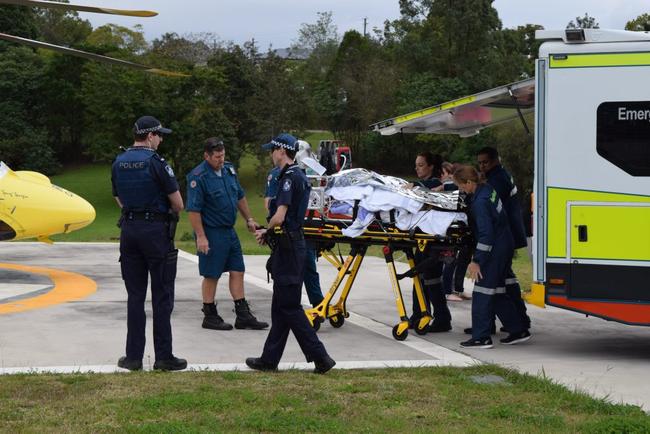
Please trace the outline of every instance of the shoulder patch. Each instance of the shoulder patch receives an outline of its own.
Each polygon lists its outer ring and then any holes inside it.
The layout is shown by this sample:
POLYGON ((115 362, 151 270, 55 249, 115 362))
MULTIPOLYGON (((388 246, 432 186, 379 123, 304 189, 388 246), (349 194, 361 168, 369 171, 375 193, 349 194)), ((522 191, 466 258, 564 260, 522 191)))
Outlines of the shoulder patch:
POLYGON ((236 174, 236 172, 234 166, 228 166, 228 168, 231 174, 235 176, 236 174))
POLYGON ((289 191, 291 188, 292 183, 291 179, 285 179, 285 180, 283 184, 283 191, 289 191))
POLYGON ((495 190, 493 190, 491 196, 490 195, 490 200, 493 204, 494 203, 496 202, 497 194, 495 190))
POLYGON ((170 177, 174 177, 174 173, 172 168, 168 165, 167 166, 166 164, 165 169, 170 177))

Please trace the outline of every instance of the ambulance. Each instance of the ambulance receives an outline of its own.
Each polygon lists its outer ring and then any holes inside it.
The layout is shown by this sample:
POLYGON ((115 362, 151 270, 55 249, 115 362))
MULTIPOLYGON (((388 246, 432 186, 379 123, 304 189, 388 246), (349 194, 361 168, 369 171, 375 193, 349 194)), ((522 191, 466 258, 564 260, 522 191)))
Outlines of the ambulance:
POLYGON ((483 128, 518 119, 525 123, 527 113, 535 113, 534 150, 533 282, 528 301, 541 306, 548 305, 631 325, 650 325, 650 33, 594 29, 568 29, 557 31, 536 31, 536 39, 541 40, 535 77, 380 122, 370 127, 381 134, 414 133, 454 134, 465 137, 479 133, 483 128))

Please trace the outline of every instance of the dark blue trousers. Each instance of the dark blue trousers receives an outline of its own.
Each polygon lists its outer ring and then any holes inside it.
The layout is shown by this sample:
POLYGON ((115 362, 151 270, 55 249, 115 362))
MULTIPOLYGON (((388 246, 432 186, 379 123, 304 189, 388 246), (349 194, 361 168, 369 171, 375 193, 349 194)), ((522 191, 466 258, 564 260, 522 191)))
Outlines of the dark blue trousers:
POLYGON ((511 300, 518 314, 526 329, 530 329, 531 323, 530 317, 527 314, 526 304, 522 298, 520 285, 515 274, 512 269, 511 264, 506 275, 505 286, 506 293, 511 300))
POLYGON ((324 359, 327 355, 326 349, 311 326, 305 314, 301 304, 301 294, 304 272, 306 249, 304 240, 289 242, 280 242, 273 252, 272 265, 272 275, 274 279, 271 316, 272 322, 271 327, 265 343, 261 358, 267 364, 276 365, 280 362, 287 340, 289 332, 293 333, 308 362, 324 359))
POLYGON ((151 279, 154 347, 156 360, 164 360, 172 358, 172 332, 170 319, 174 302, 174 284, 176 275, 177 257, 178 251, 173 248, 172 242, 169 238, 167 224, 163 222, 131 221, 122 222, 120 241, 120 260, 122 277, 128 294, 127 311, 127 330, 126 353, 127 358, 133 360, 142 360, 145 346, 145 327, 146 323, 145 304, 149 276, 151 279))
MULTIPOLYGON (((426 308, 427 312, 432 313, 434 324, 451 325, 451 316, 443 289, 442 281, 443 269, 443 263, 440 261, 434 261, 431 266, 424 270, 420 277, 424 294, 426 308)), ((413 289, 413 317, 420 318, 420 308, 416 296, 415 289, 413 289)), ((415 260, 416 264, 426 258, 426 254, 418 251, 415 255, 415 260)))
POLYGON ((505 284, 507 272, 512 260, 512 250, 506 246, 495 246, 489 261, 481 266, 481 273, 483 277, 475 282, 472 298, 472 339, 484 339, 489 338, 495 314, 510 333, 524 332, 524 325, 510 297, 506 295, 505 284))
POLYGON ((318 305, 324 298, 321 290, 319 274, 317 270, 316 259, 316 251, 308 246, 307 246, 305 258, 304 281, 305 289, 310 302, 314 306, 318 305))

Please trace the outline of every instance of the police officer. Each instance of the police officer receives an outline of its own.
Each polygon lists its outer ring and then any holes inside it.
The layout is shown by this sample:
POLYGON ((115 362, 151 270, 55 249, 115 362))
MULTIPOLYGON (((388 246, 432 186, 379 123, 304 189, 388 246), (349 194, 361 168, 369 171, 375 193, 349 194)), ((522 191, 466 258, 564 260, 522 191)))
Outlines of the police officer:
POLYGON ((252 369, 265 371, 276 370, 283 353, 289 333, 293 332, 308 362, 315 362, 314 373, 325 373, 335 365, 335 361, 330 357, 306 317, 300 302, 305 262, 305 253, 306 247, 302 228, 311 188, 305 175, 294 161, 295 155, 298 148, 295 137, 289 134, 281 134, 270 142, 262 146, 264 150, 270 150, 274 165, 281 168, 279 183, 280 187, 276 199, 277 209, 268 223, 268 229, 256 230, 256 237, 259 243, 263 243, 269 230, 271 234, 274 228, 281 227, 283 234, 274 242, 275 246, 272 255, 273 296, 272 301, 272 325, 260 358, 246 358, 246 364, 252 369))
POLYGON ((154 369, 165 370, 181 370, 186 368, 188 362, 172 355, 172 334, 170 318, 173 309, 175 281, 178 251, 174 248, 173 239, 178 212, 183 209, 183 203, 173 170, 156 152, 165 134, 171 133, 170 129, 164 128, 158 120, 150 116, 143 116, 136 121, 134 128, 135 144, 117 157, 112 166, 112 183, 113 195, 121 210, 120 261, 122 275, 128 295, 128 302, 126 355, 118 360, 118 366, 130 370, 141 370, 145 344, 145 325, 146 317, 144 308, 149 274, 151 278, 155 359, 154 369))
MULTIPOLYGON (((488 184, 492 186, 497 193, 507 214, 510 228, 514 241, 514 250, 527 246, 527 239, 522 217, 522 212, 516 186, 512 177, 503 167, 500 163, 498 151, 491 147, 485 147, 478 151, 477 158, 479 169, 483 174, 488 184)), ((526 305, 522 298, 520 286, 516 276, 512 269, 512 264, 510 264, 506 278, 506 293, 512 300, 526 328, 530 329, 531 321, 527 314, 526 305)))
POLYGON ((490 336, 494 314, 498 316, 510 333, 508 337, 499 341, 505 344, 515 344, 528 340, 531 335, 525 328, 511 300, 505 293, 505 277, 512 259, 514 242, 509 227, 508 219, 498 195, 490 185, 480 181, 478 172, 472 166, 463 166, 454 173, 454 181, 463 192, 472 195, 470 210, 470 221, 476 242, 475 252, 469 267, 470 277, 475 280, 472 301, 472 337, 459 345, 468 348, 492 348, 492 341, 490 336))
MULTIPOLYGON (((317 257, 316 250, 307 241, 307 247, 305 259, 304 282, 305 289, 309 300, 312 306, 318 306, 324 299, 321 288, 319 274, 317 270, 316 257, 317 257)), ((267 183, 265 193, 265 207, 268 212, 267 222, 277 209, 275 202, 279 186, 279 177, 281 169, 275 166, 270 172, 267 178, 267 183)))
POLYGON ((268 323, 259 321, 252 315, 244 293, 244 274, 245 270, 240 242, 234 227, 238 210, 246 221, 248 229, 252 233, 258 225, 252 216, 247 201, 233 165, 225 160, 225 147, 222 140, 213 137, 206 140, 204 147, 204 161, 194 168, 187 177, 187 209, 190 222, 195 232, 200 275, 203 276, 202 285, 203 310, 204 315, 202 328, 217 330, 231 330, 234 326, 225 322, 218 313, 215 298, 218 281, 224 271, 229 271, 229 288, 236 312, 235 328, 260 330, 268 327, 268 323))

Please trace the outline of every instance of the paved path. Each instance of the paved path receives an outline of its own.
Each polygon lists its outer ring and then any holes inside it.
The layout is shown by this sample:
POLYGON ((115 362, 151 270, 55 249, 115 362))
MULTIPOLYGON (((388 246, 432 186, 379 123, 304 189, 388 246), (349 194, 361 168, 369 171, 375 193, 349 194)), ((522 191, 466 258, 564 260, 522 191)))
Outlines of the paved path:
MULTIPOLYGON (((398 342, 391 337, 391 329, 398 321, 395 304, 384 261, 378 258, 367 257, 348 300, 348 308, 352 313, 342 328, 334 329, 325 322, 318 334, 341 369, 363 367, 466 366, 482 362, 495 363, 535 375, 542 374, 571 388, 576 388, 613 401, 637 404, 650 411, 650 397, 646 390, 648 369, 650 365, 650 336, 648 328, 626 326, 561 310, 529 307, 534 326, 531 342, 516 346, 495 345, 495 349, 460 351, 458 343, 465 338, 461 330, 470 325, 470 302, 450 303, 455 327, 450 333, 421 335, 411 333, 406 341, 398 342)), ((68 372, 81 371, 114 372, 116 359, 123 354, 126 329, 126 297, 119 271, 117 245, 97 243, 58 243, 54 245, 35 243, 0 243, 0 373, 35 371, 68 372), (78 299, 75 291, 58 291, 58 298, 50 294, 66 282, 64 277, 75 278, 72 272, 88 277, 96 283, 96 292, 78 299), (46 296, 48 305, 22 310, 15 307, 35 305, 34 299, 46 296), (51 279, 43 273, 43 267, 69 272, 51 279), (35 267, 36 272, 6 268, 3 264, 17 264, 35 267)), ((224 332, 201 329, 200 281, 194 255, 182 254, 179 260, 173 321, 175 355, 187 358, 192 368, 221 370, 246 369, 243 362, 246 357, 259 355, 266 335, 265 331, 235 330, 224 332)), ((257 317, 270 320, 271 285, 266 282, 265 256, 246 256, 246 291, 257 317)), ((281 368, 311 369, 313 365, 306 363, 295 341, 291 336, 281 368)), ((217 294, 220 312, 227 321, 234 321, 233 307, 223 278, 217 294)), ((322 259, 318 264, 324 290, 333 280, 336 271, 322 259)), ((150 324, 149 320, 145 366, 154 365, 150 324)), ((404 299, 410 308, 410 287, 405 283, 404 299)), ((83 283, 75 281, 75 290, 83 283)))

